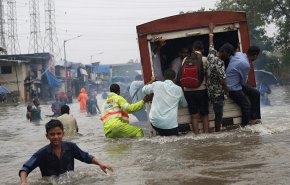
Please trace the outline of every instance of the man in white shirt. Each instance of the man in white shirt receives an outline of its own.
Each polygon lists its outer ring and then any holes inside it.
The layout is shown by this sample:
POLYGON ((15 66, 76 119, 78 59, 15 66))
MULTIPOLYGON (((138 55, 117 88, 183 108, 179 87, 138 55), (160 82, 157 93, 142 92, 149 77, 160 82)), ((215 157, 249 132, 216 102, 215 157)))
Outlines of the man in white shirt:
POLYGON ((69 113, 70 109, 68 105, 63 105, 61 108, 61 113, 62 115, 57 118, 63 124, 65 137, 69 137, 77 135, 78 131, 78 127, 76 119, 71 115, 69 113))
POLYGON ((165 80, 164 82, 159 81, 155 81, 155 78, 152 78, 148 85, 145 85, 142 90, 146 95, 154 93, 151 109, 149 115, 149 119, 153 127, 161 136, 165 136, 178 135, 178 121, 177 123, 178 106, 180 105, 186 108, 187 104, 182 89, 174 83, 176 74, 173 70, 169 69, 164 72, 164 76, 165 80))

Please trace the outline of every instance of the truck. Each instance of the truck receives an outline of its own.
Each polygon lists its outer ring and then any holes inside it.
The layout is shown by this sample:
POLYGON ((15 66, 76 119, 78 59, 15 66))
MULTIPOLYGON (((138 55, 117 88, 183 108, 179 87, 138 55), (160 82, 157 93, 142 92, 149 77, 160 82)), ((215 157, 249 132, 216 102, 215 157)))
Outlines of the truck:
MULTIPOLYGON (((139 48, 144 80, 145 84, 150 81, 152 75, 155 75, 154 72, 156 65, 153 65, 153 50, 156 44, 156 40, 161 39, 166 41, 166 47, 162 47, 159 54, 163 59, 161 62, 161 70, 163 71, 169 67, 171 61, 178 56, 178 49, 183 46, 191 46, 194 41, 198 40, 203 42, 205 50, 204 55, 207 57, 209 45, 209 31, 208 27, 211 22, 215 25, 214 32, 214 45, 217 50, 225 43, 230 43, 243 53, 250 47, 250 42, 246 16, 246 12, 218 11, 206 11, 204 12, 196 12, 181 14, 163 18, 145 23, 137 26, 137 32, 139 48)), ((225 102, 222 128, 226 128, 238 126, 241 122, 241 110, 229 97, 225 102)), ((190 129, 191 118, 187 108, 179 108, 178 117, 178 122, 180 130, 183 131, 190 129)), ((251 64, 248 83, 255 87, 254 69, 252 64, 251 64)), ((209 109, 210 129, 214 130, 214 114, 212 106, 211 104, 209 109)), ((200 123, 199 128, 202 129, 202 124, 200 123)), ((148 112, 150 109, 150 104, 148 107, 148 112)), ((150 134, 154 134, 153 130, 150 134)))

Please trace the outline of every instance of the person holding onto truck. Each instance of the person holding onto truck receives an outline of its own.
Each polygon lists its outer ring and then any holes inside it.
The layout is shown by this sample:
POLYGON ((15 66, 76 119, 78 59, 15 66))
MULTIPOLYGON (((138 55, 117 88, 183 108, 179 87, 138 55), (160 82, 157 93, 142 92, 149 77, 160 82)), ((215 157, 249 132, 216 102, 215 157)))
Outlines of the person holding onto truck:
POLYGON ((206 67, 208 62, 206 56, 205 58, 202 54, 204 50, 204 44, 200 41, 195 41, 193 44, 193 48, 192 52, 190 56, 185 58, 181 68, 178 75, 178 80, 183 88, 185 97, 188 103, 188 108, 191 115, 191 122, 194 134, 199 134, 199 119, 201 119, 203 126, 204 133, 209 133, 209 116, 208 118, 209 110, 208 95, 206 85, 206 67), (192 65, 196 65, 196 71, 191 73, 186 73, 186 71, 192 71, 192 65))
POLYGON ((251 119, 251 123, 258 123, 261 117, 260 112, 260 95, 258 91, 254 88, 248 85, 247 84, 248 77, 250 68, 250 64, 249 61, 255 61, 260 51, 257 47, 253 46, 249 48, 246 54, 241 52, 236 52, 234 48, 231 44, 225 44, 220 48, 220 52, 226 52, 225 59, 230 59, 228 67, 226 70, 226 76, 227 76, 226 80, 227 86, 229 90, 229 97, 236 103, 240 106, 242 113, 242 122, 241 126, 244 127, 248 125, 251 119))
POLYGON ((110 93, 104 103, 104 110, 103 108, 101 119, 103 123, 105 136, 109 138, 132 137, 143 137, 144 135, 143 131, 141 128, 129 124, 129 115, 127 114, 132 113, 141 110, 143 107, 145 102, 148 102, 149 100, 148 96, 146 96, 141 100, 133 104, 129 104, 125 98, 121 96, 120 95, 120 86, 117 84, 112 84, 110 87, 110 93))
MULTIPOLYGON (((225 95, 228 95, 228 90, 226 84, 226 80, 225 65, 223 60, 216 56, 216 51, 214 48, 213 40, 214 38, 213 30, 215 26, 211 23, 209 26, 209 53, 207 57, 208 62, 207 69, 207 88, 210 102, 213 104, 213 108, 215 115, 215 130, 216 132, 220 131, 223 115, 223 111, 224 105, 225 95)), ((222 53, 219 54, 222 55, 222 53)))
POLYGON ((149 119, 152 126, 158 133, 161 136, 167 136, 178 135, 178 124, 177 119, 178 109, 179 105, 183 107, 188 106, 186 101, 181 87, 177 86, 174 82, 176 77, 176 73, 172 69, 167 69, 164 73, 165 82, 155 81, 154 76, 149 83, 143 87, 142 91, 148 95, 154 93, 151 109, 149 115, 149 119))
POLYGON ((184 47, 181 47, 178 53, 179 56, 172 61, 170 65, 170 68, 177 74, 180 67, 181 67, 183 59, 189 55, 189 53, 188 48, 184 47))
MULTIPOLYGON (((255 75, 248 75, 248 79, 246 84, 243 86, 243 90, 250 100, 251 104, 250 124, 252 125, 261 123, 260 99, 260 94, 259 90, 256 89, 256 83, 250 83, 254 81, 255 81, 255 75), (254 78, 254 80, 250 80, 250 78, 254 78)), ((260 48, 256 46, 252 46, 247 50, 246 55, 248 60, 250 64, 250 68, 249 73, 254 74, 254 61, 257 59, 260 52, 260 48)))
POLYGON ((163 46, 165 46, 166 42, 166 41, 161 38, 158 38, 154 43, 153 49, 152 51, 153 57, 152 55, 153 67, 153 73, 156 78, 156 80, 163 81, 164 79, 162 69, 162 56, 160 51, 163 46))

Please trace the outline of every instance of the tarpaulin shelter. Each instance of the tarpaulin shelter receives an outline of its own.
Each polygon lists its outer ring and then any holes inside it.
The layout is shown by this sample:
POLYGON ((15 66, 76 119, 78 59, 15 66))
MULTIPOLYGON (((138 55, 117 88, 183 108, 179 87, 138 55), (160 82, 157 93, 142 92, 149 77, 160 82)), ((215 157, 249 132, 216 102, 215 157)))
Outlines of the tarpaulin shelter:
POLYGON ((11 93, 10 90, 3 86, 0 86, 0 94, 7 94, 11 93))
POLYGON ((60 79, 59 81, 48 69, 45 71, 45 73, 48 83, 48 85, 51 87, 60 87, 61 85, 60 79))

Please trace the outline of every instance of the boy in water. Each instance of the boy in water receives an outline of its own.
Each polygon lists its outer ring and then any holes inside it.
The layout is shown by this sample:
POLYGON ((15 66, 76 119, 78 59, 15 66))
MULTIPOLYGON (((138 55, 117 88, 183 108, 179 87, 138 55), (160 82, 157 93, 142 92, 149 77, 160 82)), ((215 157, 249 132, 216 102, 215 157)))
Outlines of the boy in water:
POLYGON ((32 119, 32 105, 27 105, 27 111, 26 116, 27 120, 31 121, 32 119))
POLYGON ((33 104, 31 114, 31 121, 35 123, 39 123, 41 119, 41 109, 39 105, 40 105, 40 103, 38 99, 34 99, 33 102, 33 104))
POLYGON ((51 119, 45 126, 46 130, 46 136, 50 143, 39 150, 35 153, 33 155, 23 166, 20 170, 19 173, 21 185, 28 185, 27 178, 28 174, 32 171, 37 167, 39 167, 41 172, 42 176, 54 176, 52 175, 58 176, 68 171, 74 171, 74 158, 86 163, 98 165, 105 173, 107 169, 113 172, 113 169, 108 165, 104 164, 98 160, 96 158, 81 150, 75 143, 63 141, 62 140, 64 136, 63 126, 61 122, 58 120, 51 119))

